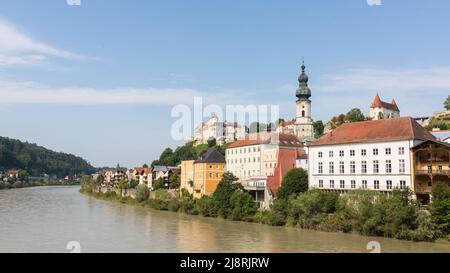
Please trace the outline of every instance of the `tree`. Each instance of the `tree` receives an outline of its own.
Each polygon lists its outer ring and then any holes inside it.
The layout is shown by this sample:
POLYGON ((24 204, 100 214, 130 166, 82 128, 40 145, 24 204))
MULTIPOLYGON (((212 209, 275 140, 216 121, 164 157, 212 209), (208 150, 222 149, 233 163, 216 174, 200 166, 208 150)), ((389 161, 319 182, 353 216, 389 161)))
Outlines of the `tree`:
POLYGON ((149 166, 147 164, 143 164, 143 168, 148 168, 149 166))
POLYGON ((177 174, 172 174, 169 179, 169 184, 170 188, 174 189, 179 188, 181 183, 180 180, 180 176, 177 174))
POLYGON ((450 110, 450 95, 449 95, 444 103, 444 108, 445 106, 446 110, 450 110))
POLYGON ((158 190, 163 188, 164 187, 163 183, 163 181, 164 183, 163 178, 159 177, 161 178, 158 178, 158 179, 154 181, 153 186, 154 190, 158 190))
POLYGON ((235 191, 231 197, 230 201, 232 208, 231 215, 230 215, 232 220, 243 220, 250 219, 254 216, 257 211, 258 207, 252 196, 249 193, 241 191, 235 191))
POLYGON ((349 122, 353 122, 364 121, 365 119, 365 117, 361 110, 358 108, 352 108, 347 114, 347 118, 349 122))
POLYGON ((137 186, 136 191, 136 197, 135 197, 138 202, 142 202, 147 200, 149 197, 149 190, 147 186, 143 184, 141 184, 137 186))
POLYGON ((130 188, 136 188, 139 184, 139 182, 134 179, 131 179, 130 184, 129 183, 130 188))
POLYGON ((208 148, 211 148, 216 146, 217 144, 217 142, 215 138, 210 138, 209 140, 208 138, 207 145, 208 143, 208 148))
POLYGON ((324 132, 324 125, 322 121, 323 120, 319 120, 315 122, 314 122, 313 126, 314 126, 315 137, 317 138, 321 138, 319 137, 323 136, 324 132))
POLYGON ((431 206, 431 210, 432 220, 438 227, 442 231, 446 234, 450 234, 450 189, 446 184, 442 183, 438 183, 433 189, 432 193, 433 199, 431 206))
POLYGON ((242 184, 236 183, 239 179, 230 172, 225 172, 215 191, 213 195, 215 206, 219 215, 226 218, 230 215, 232 209, 231 200, 232 195, 237 191, 243 189, 242 184))
POLYGON ((298 168, 294 168, 287 173, 283 178, 281 186, 277 194, 277 198, 284 199, 288 199, 292 195, 297 195, 302 192, 308 191, 308 175, 306 171, 302 169, 298 168))

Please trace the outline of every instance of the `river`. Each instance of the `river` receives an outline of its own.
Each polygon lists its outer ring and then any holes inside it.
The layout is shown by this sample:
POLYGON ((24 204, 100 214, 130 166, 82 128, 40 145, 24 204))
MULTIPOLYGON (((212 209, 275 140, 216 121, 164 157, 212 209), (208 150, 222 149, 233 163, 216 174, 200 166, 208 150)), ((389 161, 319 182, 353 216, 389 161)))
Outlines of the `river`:
POLYGON ((450 243, 416 243, 391 239, 367 237, 351 234, 330 233, 283 227, 273 227, 260 224, 228 221, 220 219, 200 217, 161 211, 104 201, 80 194, 77 187, 43 187, 7 190, 0 191, 0 252, 71 252, 66 249, 68 242, 75 241, 79 243, 82 252, 369 252, 366 248, 369 241, 379 241, 382 252, 450 252, 450 243))

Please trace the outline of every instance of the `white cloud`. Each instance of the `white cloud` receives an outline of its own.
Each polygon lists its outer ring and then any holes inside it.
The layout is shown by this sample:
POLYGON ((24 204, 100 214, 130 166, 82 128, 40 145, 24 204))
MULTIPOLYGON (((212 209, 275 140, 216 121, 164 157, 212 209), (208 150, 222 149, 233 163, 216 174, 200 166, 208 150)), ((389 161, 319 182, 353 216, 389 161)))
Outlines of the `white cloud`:
POLYGON ((82 59, 86 57, 54 47, 45 43, 37 41, 21 31, 14 25, 0 18, 0 65, 23 65, 34 64, 40 61, 46 60, 48 55, 49 56, 66 59, 82 59))
POLYGON ((31 82, 16 82, 0 81, 0 104, 39 104, 62 105, 83 105, 87 106, 96 105, 162 105, 191 104, 195 96, 201 96, 206 103, 221 103, 231 102, 235 96, 227 92, 215 93, 208 93, 193 89, 178 89, 164 88, 160 89, 154 88, 125 88, 103 89, 83 87, 54 87, 41 85, 31 82))

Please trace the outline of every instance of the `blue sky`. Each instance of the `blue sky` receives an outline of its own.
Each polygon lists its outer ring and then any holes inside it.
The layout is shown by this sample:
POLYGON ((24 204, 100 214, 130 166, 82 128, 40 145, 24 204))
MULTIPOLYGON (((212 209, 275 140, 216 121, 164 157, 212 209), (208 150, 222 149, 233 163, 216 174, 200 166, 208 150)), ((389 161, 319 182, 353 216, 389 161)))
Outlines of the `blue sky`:
POLYGON ((80 155, 96 166, 114 165, 118 162, 129 167, 150 163, 167 146, 175 147, 179 143, 170 138, 170 128, 175 120, 170 114, 173 105, 181 103, 192 104, 194 95, 202 95, 208 103, 227 104, 278 104, 281 108, 281 117, 294 118, 296 85, 303 55, 306 63, 313 95, 313 118, 327 121, 334 115, 359 107, 366 113, 376 92, 385 100, 396 99, 403 115, 417 116, 428 115, 440 108, 450 89, 450 21, 448 0, 418 1, 381 0, 381 6, 369 6, 365 0, 332 1, 328 0, 292 1, 198 1, 155 1, 81 0, 81 6, 70 6, 63 0, 43 0, 30 2, 25 0, 0 0, 0 135, 37 143, 52 149, 80 155))

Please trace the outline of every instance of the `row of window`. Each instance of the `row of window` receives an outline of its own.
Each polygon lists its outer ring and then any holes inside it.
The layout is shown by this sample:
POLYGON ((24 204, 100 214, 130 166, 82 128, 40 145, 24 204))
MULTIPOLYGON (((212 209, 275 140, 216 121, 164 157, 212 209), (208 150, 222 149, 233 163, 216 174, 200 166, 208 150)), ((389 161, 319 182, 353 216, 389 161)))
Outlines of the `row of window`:
MULTIPOLYGON (((404 155, 405 153, 405 148, 403 147, 399 147, 398 150, 398 155, 404 155)), ((390 148, 385 148, 385 155, 391 155, 392 153, 392 149, 390 148)), ((372 155, 379 155, 379 150, 378 148, 374 148, 372 151, 372 155)), ((361 156, 366 156, 367 154, 367 149, 361 149, 360 152, 361 156)), ((352 157, 356 156, 356 150, 350 150, 350 156, 352 157)), ((344 150, 340 150, 339 153, 339 157, 343 157, 345 156, 345 152, 344 150)), ((329 157, 332 158, 334 157, 334 151, 329 151, 328 154, 329 157)), ((323 152, 318 152, 318 156, 319 158, 323 158, 323 152)))
MULTIPOLYGON (((215 166, 216 169, 220 169, 221 165, 217 164, 215 166)), ((215 167, 213 165, 209 165, 209 169, 213 169, 215 167)))
POLYGON ((229 159, 227 160, 227 164, 231 165, 232 164, 252 163, 256 163, 261 161, 260 157, 256 157, 250 158, 251 157, 247 158, 242 158, 236 159, 238 158, 233 159, 229 159))
MULTIPOLYGON (((380 171, 380 165, 379 160, 374 160, 372 163, 372 170, 374 174, 378 174, 380 171)), ((404 159, 399 159, 399 173, 406 173, 406 164, 404 159)), ((392 173, 392 160, 385 160, 385 172, 388 174, 392 173)), ((360 166, 360 170, 362 174, 366 174, 368 171, 368 165, 367 161, 361 161, 360 166)), ((349 168, 351 174, 356 174, 356 161, 350 161, 349 168)), ((339 174, 345 174, 346 168, 345 164, 342 160, 339 164, 339 174)), ((335 174, 335 166, 334 162, 329 162, 328 171, 329 174, 335 174)), ((318 173, 323 175, 324 171, 324 166, 323 162, 318 162, 318 173)))
MULTIPOLYGON (((346 182, 345 180, 341 180, 339 181, 339 185, 335 185, 335 180, 329 180, 328 183, 328 188, 334 189, 334 188, 338 187, 341 189, 346 189, 347 187, 346 182)), ((385 189, 390 190, 394 189, 393 188, 393 184, 392 180, 387 180, 383 183, 385 183, 385 189)), ((359 188, 364 189, 368 189, 368 181, 366 180, 362 180, 359 188)), ((380 181, 378 180, 374 180, 373 183, 373 189, 377 189, 376 190, 380 189, 380 181)), ((350 188, 352 189, 356 189, 357 187, 356 180, 351 180, 350 183, 350 188)), ((401 189, 407 188, 406 187, 406 182, 405 180, 401 180, 399 185, 401 189)), ((319 180, 319 188, 324 188, 324 182, 323 180, 319 180)))
POLYGON ((248 153, 255 152, 260 152, 261 148, 261 147, 257 146, 259 147, 248 147, 236 149, 229 149, 225 152, 229 155, 236 154, 248 153))

